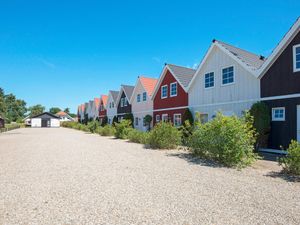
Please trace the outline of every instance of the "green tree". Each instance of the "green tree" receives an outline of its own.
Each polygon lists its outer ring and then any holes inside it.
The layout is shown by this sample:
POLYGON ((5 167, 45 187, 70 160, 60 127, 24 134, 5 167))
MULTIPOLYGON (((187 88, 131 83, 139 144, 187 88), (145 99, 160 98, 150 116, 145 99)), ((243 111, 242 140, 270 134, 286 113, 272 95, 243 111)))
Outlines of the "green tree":
POLYGON ((64 111, 65 113, 69 114, 70 113, 70 109, 69 108, 65 108, 64 111))
POLYGON ((144 118, 144 123, 146 124, 148 132, 150 130, 150 126, 152 121, 152 116, 150 115, 146 115, 144 118))
POLYGON ((6 110, 5 115, 7 122, 15 122, 22 119, 27 111, 26 107, 26 103, 24 100, 16 99, 16 96, 12 94, 9 94, 4 96, 4 102, 6 110))
POLYGON ((62 110, 58 107, 54 107, 50 108, 49 112, 53 114, 55 114, 61 111, 62 110))
POLYGON ((45 111, 45 107, 40 104, 35 105, 30 107, 29 106, 30 116, 35 116, 40 114, 44 112, 45 111))
POLYGON ((4 91, 1 87, 0 90, 0 116, 4 118, 6 113, 5 97, 4 91))

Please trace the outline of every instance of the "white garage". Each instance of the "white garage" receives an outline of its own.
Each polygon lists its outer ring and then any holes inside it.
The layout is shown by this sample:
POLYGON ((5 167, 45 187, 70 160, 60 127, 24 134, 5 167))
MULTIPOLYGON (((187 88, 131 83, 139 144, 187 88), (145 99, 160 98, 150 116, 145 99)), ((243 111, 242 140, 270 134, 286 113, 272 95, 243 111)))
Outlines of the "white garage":
POLYGON ((45 128, 54 127, 60 127, 60 118, 57 116, 47 112, 45 112, 43 113, 38 115, 31 118, 31 127, 39 128, 40 127, 47 127, 45 128))

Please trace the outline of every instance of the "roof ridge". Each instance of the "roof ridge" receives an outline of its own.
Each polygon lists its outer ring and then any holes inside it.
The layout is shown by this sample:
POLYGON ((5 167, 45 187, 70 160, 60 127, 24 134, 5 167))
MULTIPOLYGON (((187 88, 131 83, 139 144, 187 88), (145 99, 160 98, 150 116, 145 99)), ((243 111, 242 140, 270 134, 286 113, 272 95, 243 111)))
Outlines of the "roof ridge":
POLYGON ((196 71, 195 69, 184 66, 173 64, 167 63, 164 65, 169 65, 179 67, 186 69, 188 69, 196 71))

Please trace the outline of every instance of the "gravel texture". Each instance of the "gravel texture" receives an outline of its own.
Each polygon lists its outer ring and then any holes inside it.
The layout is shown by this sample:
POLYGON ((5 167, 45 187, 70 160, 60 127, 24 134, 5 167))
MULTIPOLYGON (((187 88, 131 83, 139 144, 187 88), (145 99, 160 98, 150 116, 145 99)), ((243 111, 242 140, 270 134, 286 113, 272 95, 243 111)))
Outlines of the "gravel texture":
POLYGON ((28 129, 15 130, 0 135, 0 224, 140 224, 164 224, 169 225, 182 224, 186 225, 191 224, 300 224, 300 182, 291 182, 276 174, 280 168, 274 163, 260 161, 254 167, 239 171, 218 166, 191 158, 189 154, 179 151, 161 151, 145 149, 141 145, 64 128, 54 129, 28 129))

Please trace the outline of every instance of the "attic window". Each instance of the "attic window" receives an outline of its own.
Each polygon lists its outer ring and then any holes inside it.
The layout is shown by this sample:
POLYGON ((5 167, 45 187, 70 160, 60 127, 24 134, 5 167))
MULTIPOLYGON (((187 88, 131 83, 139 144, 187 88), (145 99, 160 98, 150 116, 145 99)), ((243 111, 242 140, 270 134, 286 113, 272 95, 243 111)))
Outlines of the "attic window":
POLYGON ((299 72, 300 70, 300 44, 293 46, 293 60, 294 68, 294 72, 299 72))

